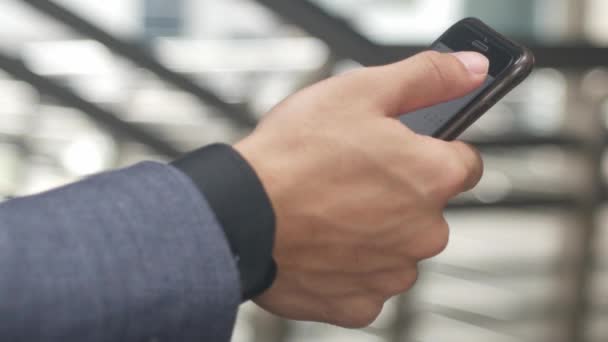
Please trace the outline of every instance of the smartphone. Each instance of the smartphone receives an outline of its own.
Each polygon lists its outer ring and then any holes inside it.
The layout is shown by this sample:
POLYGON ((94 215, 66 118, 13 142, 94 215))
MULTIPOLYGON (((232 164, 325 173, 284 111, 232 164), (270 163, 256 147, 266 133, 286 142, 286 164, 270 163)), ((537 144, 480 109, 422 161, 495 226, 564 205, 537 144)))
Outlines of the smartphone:
POLYGON ((486 56, 490 62, 489 74, 484 84, 471 93, 461 98, 402 115, 400 121, 417 133, 449 141, 457 138, 495 104, 520 83, 530 74, 534 66, 535 61, 533 53, 527 48, 510 40, 497 32, 476 18, 468 18, 458 22, 449 29, 436 41, 432 44, 431 49, 442 52, 476 51, 486 56))

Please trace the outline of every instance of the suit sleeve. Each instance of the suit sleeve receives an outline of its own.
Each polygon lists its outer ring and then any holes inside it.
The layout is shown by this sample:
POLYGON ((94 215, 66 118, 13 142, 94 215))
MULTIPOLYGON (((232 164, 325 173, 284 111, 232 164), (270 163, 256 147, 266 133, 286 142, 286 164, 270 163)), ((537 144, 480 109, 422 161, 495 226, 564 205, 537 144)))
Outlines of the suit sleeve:
POLYGON ((0 205, 0 341, 24 341, 134 342, 229 341, 241 295, 238 270, 224 233, 207 202, 189 178, 172 166, 148 162, 127 169, 95 176, 74 184, 36 196, 11 200, 0 205))

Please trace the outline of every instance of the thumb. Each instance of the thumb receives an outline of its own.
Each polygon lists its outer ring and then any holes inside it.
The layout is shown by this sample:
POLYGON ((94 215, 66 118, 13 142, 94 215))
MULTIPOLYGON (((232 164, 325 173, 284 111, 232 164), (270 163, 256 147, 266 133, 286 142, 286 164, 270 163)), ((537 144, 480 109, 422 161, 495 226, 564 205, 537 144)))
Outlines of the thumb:
POLYGON ((464 96, 482 85, 487 76, 489 68, 489 60, 484 56, 475 52, 461 52, 449 54, 440 53, 435 51, 427 51, 400 62, 394 64, 368 69, 360 75, 367 73, 367 98, 375 102, 386 116, 398 116, 422 108, 427 107, 464 96))

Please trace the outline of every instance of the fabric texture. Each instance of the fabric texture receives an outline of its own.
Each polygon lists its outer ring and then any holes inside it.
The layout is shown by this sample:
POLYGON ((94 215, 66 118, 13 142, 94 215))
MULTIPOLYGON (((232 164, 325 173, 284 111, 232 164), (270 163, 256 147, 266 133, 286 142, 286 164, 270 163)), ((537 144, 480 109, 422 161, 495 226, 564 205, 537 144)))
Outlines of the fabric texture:
POLYGON ((36 196, 14 199, 0 205, 0 340, 15 342, 152 342, 229 341, 241 295, 237 266, 221 228, 206 201, 189 178, 171 166, 157 163, 146 162, 127 169, 94 176, 80 182, 36 196))
POLYGON ((276 265, 273 258, 273 251, 275 232, 275 216, 271 201, 261 181, 253 168, 232 146, 224 144, 214 144, 200 149, 188 154, 171 164, 190 177, 206 199, 224 231, 232 251, 236 258, 241 280, 242 300, 246 301, 255 297, 271 287, 276 277, 276 265))

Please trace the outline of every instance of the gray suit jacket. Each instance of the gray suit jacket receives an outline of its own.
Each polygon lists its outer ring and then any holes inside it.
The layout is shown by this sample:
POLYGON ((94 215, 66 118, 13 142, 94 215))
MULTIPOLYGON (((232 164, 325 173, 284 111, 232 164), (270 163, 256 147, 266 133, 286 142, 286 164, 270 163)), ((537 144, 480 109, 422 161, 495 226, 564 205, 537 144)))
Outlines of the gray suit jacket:
POLYGON ((241 295, 238 271, 222 230, 205 200, 189 178, 171 166, 148 162, 127 169, 91 177, 81 182, 39 195, 6 202, 0 205, 0 341, 21 342, 51 341, 64 342, 132 342, 229 341, 241 295))

